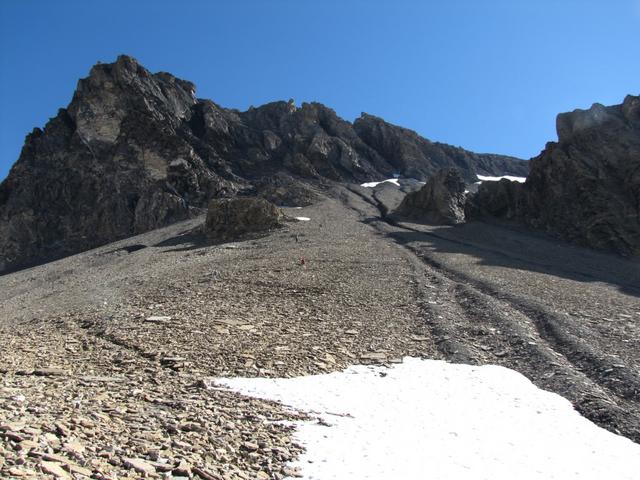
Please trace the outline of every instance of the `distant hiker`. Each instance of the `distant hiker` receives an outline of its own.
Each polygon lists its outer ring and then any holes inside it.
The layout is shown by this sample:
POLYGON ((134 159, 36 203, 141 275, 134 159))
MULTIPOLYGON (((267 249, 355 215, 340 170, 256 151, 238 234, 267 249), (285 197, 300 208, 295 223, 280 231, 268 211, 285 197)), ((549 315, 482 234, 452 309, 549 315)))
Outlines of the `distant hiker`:
POLYGON ((306 262, 305 257, 300 257, 300 265, 303 266, 307 263, 306 262))

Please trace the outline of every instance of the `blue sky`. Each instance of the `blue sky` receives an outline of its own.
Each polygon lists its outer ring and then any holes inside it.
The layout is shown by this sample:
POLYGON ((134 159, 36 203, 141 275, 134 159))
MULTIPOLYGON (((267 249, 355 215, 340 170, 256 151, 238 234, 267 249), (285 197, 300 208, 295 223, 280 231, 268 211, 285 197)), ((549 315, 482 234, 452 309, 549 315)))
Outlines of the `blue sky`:
POLYGON ((122 1, 66 1, 4 0, 0 1, 0 179, 17 159, 26 134, 44 123, 70 101, 78 78, 86 76, 93 63, 113 61, 120 52, 132 55, 153 72, 163 70, 196 83, 198 97, 209 98, 224 106, 242 109, 279 99, 323 102, 351 121, 365 111, 419 132, 425 137, 478 151, 509 154, 527 158, 537 155, 547 141, 555 140, 555 117, 558 112, 589 107, 593 102, 620 103, 626 94, 640 93, 640 0, 548 0, 526 1, 489 0, 407 1, 346 0, 122 1))

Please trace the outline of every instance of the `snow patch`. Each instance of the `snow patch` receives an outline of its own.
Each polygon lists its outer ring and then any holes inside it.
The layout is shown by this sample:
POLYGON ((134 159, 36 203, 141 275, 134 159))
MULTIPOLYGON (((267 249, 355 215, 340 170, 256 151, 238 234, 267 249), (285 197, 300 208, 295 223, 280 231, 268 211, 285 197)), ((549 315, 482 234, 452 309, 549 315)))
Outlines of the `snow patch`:
POLYGON ((321 417, 328 427, 315 422, 297 422, 296 440, 308 449, 292 466, 302 468, 303 478, 318 480, 345 479, 420 479, 427 478, 466 480, 491 479, 564 480, 569 478, 592 479, 636 479, 640 470, 640 445, 598 427, 579 415, 566 399, 536 387, 522 375, 505 367, 451 364, 441 361, 405 358, 404 363, 391 368, 355 366, 336 373, 287 379, 237 378, 218 379, 218 383, 242 394, 276 401, 321 417))
POLYGON ((387 179, 382 181, 374 182, 368 182, 361 184, 362 187, 371 188, 375 187, 380 184, 385 183, 391 183, 399 187, 399 181, 397 177, 393 177, 395 178, 387 179))
POLYGON ((295 217, 296 220, 301 221, 310 221, 310 218, 308 217, 295 217))
MULTIPOLYGON (((484 181, 500 181, 501 179, 505 179, 516 182, 523 183, 526 181, 526 177, 508 176, 510 175, 500 176, 487 176, 477 175, 477 177, 481 182, 484 181)), ((480 182, 475 182, 478 183, 480 182)))

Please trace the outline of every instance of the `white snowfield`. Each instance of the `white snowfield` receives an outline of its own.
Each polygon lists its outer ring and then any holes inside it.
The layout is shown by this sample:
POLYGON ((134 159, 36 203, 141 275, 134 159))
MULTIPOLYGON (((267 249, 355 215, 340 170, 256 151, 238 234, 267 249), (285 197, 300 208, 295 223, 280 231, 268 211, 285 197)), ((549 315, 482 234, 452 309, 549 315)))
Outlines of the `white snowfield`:
POLYGON ((477 177, 481 182, 484 181, 500 181, 501 179, 505 179, 516 182, 523 183, 526 181, 526 177, 508 176, 510 175, 500 176, 487 176, 477 175, 477 177))
POLYGON ((219 379, 217 383, 249 396, 279 401, 291 407, 309 412, 332 425, 326 427, 315 422, 297 422, 296 440, 307 448, 306 454, 290 465, 302 468, 303 478, 318 480, 346 479, 407 480, 431 479, 442 480, 503 480, 640 479, 640 445, 602 429, 579 415, 564 398, 537 388, 521 374, 503 367, 450 364, 442 361, 405 358, 404 363, 391 368, 358 366, 336 373, 287 379, 219 379))
POLYGON ((294 217, 296 220, 301 221, 310 221, 310 218, 308 217, 304 217, 300 216, 302 217, 294 217))

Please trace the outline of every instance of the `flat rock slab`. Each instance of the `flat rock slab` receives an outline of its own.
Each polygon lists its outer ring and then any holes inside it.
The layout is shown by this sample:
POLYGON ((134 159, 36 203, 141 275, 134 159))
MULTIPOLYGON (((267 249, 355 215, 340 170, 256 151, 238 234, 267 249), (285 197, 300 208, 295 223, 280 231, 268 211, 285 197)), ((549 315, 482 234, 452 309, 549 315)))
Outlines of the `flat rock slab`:
POLYGON ((156 470, 154 466, 144 460, 131 458, 124 458, 123 461, 126 466, 140 473, 148 475, 156 475, 156 470))
POLYGON ((43 472, 54 476, 55 478, 60 479, 69 480, 73 480, 73 477, 66 471, 62 467, 59 463, 44 461, 40 464, 43 472))

